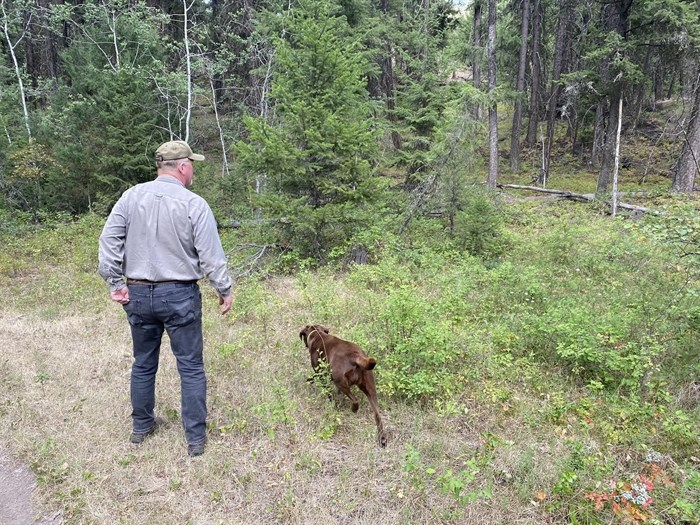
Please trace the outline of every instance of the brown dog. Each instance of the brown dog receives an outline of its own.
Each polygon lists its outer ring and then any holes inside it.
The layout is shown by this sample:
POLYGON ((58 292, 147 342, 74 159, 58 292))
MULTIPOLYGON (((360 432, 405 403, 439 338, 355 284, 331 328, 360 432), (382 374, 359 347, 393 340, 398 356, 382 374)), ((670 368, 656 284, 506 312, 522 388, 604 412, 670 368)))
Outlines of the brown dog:
POLYGON ((382 447, 386 447, 386 438, 381 417, 378 408, 375 380, 372 370, 376 365, 376 360, 367 356, 357 344, 343 340, 330 334, 328 329, 320 325, 307 325, 301 331, 299 336, 309 350, 312 367, 317 374, 320 370, 319 360, 325 360, 329 366, 332 379, 337 388, 351 400, 353 413, 358 411, 359 403, 350 388, 355 385, 366 394, 374 413, 377 430, 378 443, 382 447))

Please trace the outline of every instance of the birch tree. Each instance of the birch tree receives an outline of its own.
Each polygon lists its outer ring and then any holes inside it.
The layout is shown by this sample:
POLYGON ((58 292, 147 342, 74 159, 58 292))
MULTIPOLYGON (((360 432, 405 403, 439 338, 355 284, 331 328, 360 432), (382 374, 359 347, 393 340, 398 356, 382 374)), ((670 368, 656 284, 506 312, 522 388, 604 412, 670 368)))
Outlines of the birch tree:
POLYGON ((186 72, 187 100, 185 111, 185 130, 184 141, 189 142, 191 112, 192 108, 192 92, 193 88, 192 79, 192 58, 190 53, 189 32, 189 11, 194 3, 194 0, 188 5, 187 0, 183 0, 183 36, 185 52, 186 72))
POLYGON ((496 44, 496 0, 489 0, 488 5, 488 42, 487 46, 488 58, 489 121, 489 166, 487 184, 488 188, 495 188, 498 176, 498 122, 496 96, 495 92, 497 76, 495 42, 496 44))
POLYGON ((31 11, 28 17, 27 23, 21 28, 19 36, 13 39, 12 33, 14 28, 10 26, 12 21, 22 20, 20 14, 17 10, 17 5, 14 11, 8 14, 8 6, 6 0, 0 0, 0 9, 2 16, 2 25, 3 33, 13 66, 18 86, 22 110, 24 124, 27 136, 30 141, 32 140, 32 134, 27 103, 27 98, 23 80, 22 73, 15 50, 27 34, 27 29, 31 19, 31 11))

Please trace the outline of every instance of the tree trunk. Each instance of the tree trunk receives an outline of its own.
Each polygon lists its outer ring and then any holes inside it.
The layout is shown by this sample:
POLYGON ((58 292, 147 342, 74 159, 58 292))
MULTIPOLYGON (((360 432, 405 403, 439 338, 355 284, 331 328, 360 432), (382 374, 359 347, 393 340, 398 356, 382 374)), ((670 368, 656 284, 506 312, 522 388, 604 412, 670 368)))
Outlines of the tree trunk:
POLYGON ((694 96, 694 92, 696 81, 696 79, 693 74, 696 70, 695 64, 695 60, 691 53, 682 53, 679 59, 679 68, 681 72, 681 92, 684 101, 690 101, 694 96))
MULTIPOLYGON (((394 122, 397 120, 395 112, 395 78, 393 68, 393 53, 390 49, 386 51, 386 56, 381 59, 381 71, 380 82, 382 93, 386 101, 386 106, 389 122, 394 122)), ((392 144, 395 150, 400 150, 402 144, 400 135, 396 129, 392 129, 391 134, 392 144)))
POLYGON ((609 96, 609 110, 606 121, 605 135, 605 142, 602 152, 602 160, 597 183, 596 193, 599 194, 607 193, 611 178, 614 166, 616 140, 617 131, 615 123, 622 118, 619 112, 621 108, 620 101, 623 95, 623 85, 622 81, 613 82, 612 91, 609 96))
POLYGON ((615 217, 617 213, 618 202, 618 180, 620 157, 620 142, 622 123, 622 113, 623 97, 621 96, 618 102, 618 119, 616 127, 616 135, 614 159, 613 184, 612 197, 612 216, 615 217))
POLYGON ((25 39, 25 56, 26 72, 31 81, 32 88, 38 88, 41 79, 49 79, 56 80, 59 74, 59 44, 58 37, 53 31, 49 30, 49 10, 53 2, 49 0, 37 0, 33 9, 28 6, 24 16, 24 24, 28 29, 30 37, 25 39))
MULTIPOLYGON (((643 81, 638 83, 633 92, 631 99, 633 101, 630 113, 634 116, 634 119, 630 129, 636 130, 644 106, 646 95, 646 83, 643 81)), ((649 47, 646 54, 642 71, 645 78, 649 78, 651 66, 652 53, 653 49, 649 47)))
POLYGON ((664 95, 665 60, 663 56, 659 55, 654 74, 653 87, 654 85, 654 100, 655 102, 663 99, 664 95))
POLYGON ((6 41, 8 50, 10 53, 18 85, 22 108, 24 123, 28 139, 31 143, 32 138, 32 134, 30 125, 29 114, 27 106, 27 99, 20 68, 15 51, 15 47, 19 44, 21 40, 25 35, 24 29, 21 37, 13 43, 9 31, 9 22, 5 0, 0 0, 0 7, 2 14, 2 28, 6 41))
POLYGON ((489 111, 489 168, 487 186, 492 189, 496 187, 498 172, 498 144, 497 113, 497 104, 495 98, 495 92, 497 75, 496 64, 496 52, 495 48, 496 40, 496 0, 489 0, 488 21, 488 65, 489 111))
POLYGON ((532 44, 531 67, 531 78, 529 108, 528 116, 529 120, 526 138, 526 142, 529 147, 533 147, 538 140, 537 135, 539 122, 541 115, 542 85, 542 55, 543 51, 542 46, 542 35, 543 25, 541 0, 535 0, 532 9, 532 44))
POLYGON ((521 38, 519 61, 516 88, 516 96, 511 134, 510 164, 512 173, 520 171, 520 133, 522 121, 522 103, 524 95, 528 40, 530 9, 530 0, 522 0, 521 38))
MULTIPOLYGON (((389 122, 394 123, 397 119, 395 112, 395 95, 396 83, 393 64, 394 58, 394 48, 390 41, 385 44, 384 56, 380 60, 380 70, 379 88, 386 101, 386 106, 389 122)), ((397 130, 392 129, 391 134, 392 144, 395 150, 401 150, 401 137, 397 130)), ((389 16, 390 5, 388 0, 380 0, 380 7, 381 11, 385 16, 389 16)))
MULTIPOLYGON (((685 133, 685 138, 678 163, 673 175, 672 191, 679 192, 692 192, 694 189, 696 176, 698 172, 698 164, 700 153, 700 87, 696 81, 694 102, 689 123, 685 133)), ((700 69, 697 74, 700 78, 700 69)))
POLYGON ((190 126, 190 122, 192 110, 193 98, 193 89, 191 65, 192 58, 189 45, 189 23, 188 12, 193 4, 188 5, 186 0, 182 0, 184 17, 183 26, 183 33, 185 49, 186 67, 187 95, 187 105, 185 115, 185 132, 184 141, 189 143, 190 126))
POLYGON ((549 94, 549 98, 547 106, 547 132, 544 147, 544 152, 543 167, 538 178, 538 182, 543 185, 549 177, 552 144, 556 119, 556 111, 561 90, 559 82, 562 73, 569 23, 571 16, 571 7, 568 0, 561 0, 555 44, 552 78, 549 94))
POLYGON ((607 106, 607 102, 604 98, 597 103, 594 127, 593 141, 591 155, 591 167, 598 170, 602 164, 603 151, 605 140, 605 125, 607 106))
MULTIPOLYGON (((602 163, 599 173, 596 193, 601 194, 607 192, 611 177, 615 155, 615 138, 617 133, 616 124, 621 117, 619 113, 621 107, 620 100, 623 95, 624 79, 613 68, 607 67, 605 78, 609 87, 608 103, 609 111, 607 115, 605 138, 605 144, 603 148, 602 163)), ((620 0, 622 1, 603 5, 603 27, 609 31, 616 31, 626 41, 630 14, 633 0, 620 0)), ((620 50, 613 50, 614 55, 623 52, 620 50)))
MULTIPOLYGON (((481 90, 481 70, 482 50, 481 31, 482 9, 482 0, 476 0, 474 3, 474 10, 473 29, 472 42, 474 50, 474 55, 472 61, 473 84, 476 89, 481 90)), ((481 106, 478 102, 473 109, 473 115, 475 120, 481 120, 482 116, 481 106)))

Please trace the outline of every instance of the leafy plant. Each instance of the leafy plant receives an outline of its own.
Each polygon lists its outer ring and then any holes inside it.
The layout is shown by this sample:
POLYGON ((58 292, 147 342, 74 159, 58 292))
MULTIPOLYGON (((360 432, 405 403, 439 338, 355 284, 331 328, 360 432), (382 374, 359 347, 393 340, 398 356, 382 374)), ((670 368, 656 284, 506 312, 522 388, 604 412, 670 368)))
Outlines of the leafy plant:
POLYGON ((507 244, 503 229, 504 219, 501 211, 497 209, 489 195, 483 192, 472 189, 467 195, 461 207, 461 211, 457 212, 455 218, 455 238, 458 246, 472 255, 490 259, 498 257, 505 251, 507 244))

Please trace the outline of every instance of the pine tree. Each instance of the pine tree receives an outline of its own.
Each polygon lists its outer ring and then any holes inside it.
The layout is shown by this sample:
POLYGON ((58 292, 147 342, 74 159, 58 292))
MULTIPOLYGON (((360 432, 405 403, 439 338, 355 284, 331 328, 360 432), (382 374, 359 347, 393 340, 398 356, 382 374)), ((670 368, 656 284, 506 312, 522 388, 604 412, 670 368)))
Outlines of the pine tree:
POLYGON ((348 24, 339 14, 338 6, 329 0, 302 0, 285 14, 283 38, 278 39, 275 46, 277 61, 271 91, 275 115, 271 122, 259 117, 245 119, 250 137, 237 145, 240 170, 263 181, 259 201, 265 213, 273 222, 277 242, 294 247, 300 255, 324 262, 330 249, 344 242, 371 220, 371 215, 362 211, 379 195, 372 170, 377 154, 377 133, 370 120, 372 107, 365 89, 367 63, 357 43, 350 38, 348 24))

